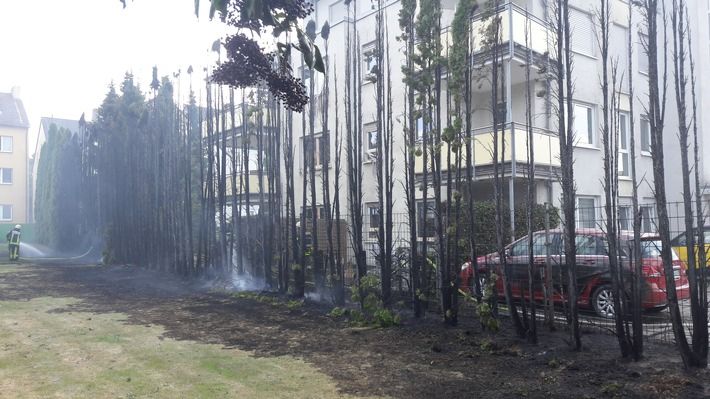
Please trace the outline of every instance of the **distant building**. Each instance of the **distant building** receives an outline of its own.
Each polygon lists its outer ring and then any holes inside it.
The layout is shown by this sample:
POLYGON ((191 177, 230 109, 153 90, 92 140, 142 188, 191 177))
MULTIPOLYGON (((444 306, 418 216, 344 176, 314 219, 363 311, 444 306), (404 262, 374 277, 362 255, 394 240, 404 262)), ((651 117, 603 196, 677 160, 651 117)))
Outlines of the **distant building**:
POLYGON ((12 93, 0 93, 0 223, 9 225, 26 223, 28 219, 29 200, 28 195, 28 132, 29 124, 26 112, 17 89, 13 88, 12 93))
POLYGON ((65 129, 69 131, 74 135, 78 135, 81 139, 80 130, 80 124, 78 120, 74 120, 50 117, 42 117, 39 125, 37 139, 34 148, 33 156, 29 162, 30 167, 29 190, 29 199, 28 220, 34 223, 35 219, 34 205, 37 176, 38 167, 43 144, 47 141, 51 126, 55 124, 58 129, 65 129))

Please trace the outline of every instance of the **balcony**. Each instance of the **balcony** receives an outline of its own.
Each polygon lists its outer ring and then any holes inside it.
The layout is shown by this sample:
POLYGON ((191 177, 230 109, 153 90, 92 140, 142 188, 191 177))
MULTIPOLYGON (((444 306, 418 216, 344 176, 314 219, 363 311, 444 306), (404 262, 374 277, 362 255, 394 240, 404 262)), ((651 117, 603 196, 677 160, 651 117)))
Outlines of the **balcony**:
MULTIPOLYGON (((249 193, 253 196, 259 193, 259 175, 255 173, 251 173, 245 176, 248 178, 249 188, 249 193)), ((236 177, 237 195, 244 194, 246 193, 246 179, 242 180, 241 188, 240 185, 240 177, 238 174, 236 177)), ((226 193, 228 197, 232 195, 232 179, 231 175, 227 176, 226 185, 226 193)), ((268 178, 265 171, 263 178, 263 193, 266 194, 270 191, 269 190, 268 178)))
MULTIPOLYGON (((522 175, 528 162, 528 134, 525 124, 510 123, 501 128, 498 133, 499 162, 504 173, 509 176, 515 166, 517 174, 522 175), (505 143, 505 152, 500 153, 503 143, 505 143)), ((536 166, 536 176, 541 177, 551 177, 560 166, 559 153, 559 139, 555 133, 544 129, 534 127, 532 144, 534 151, 534 162, 536 166)), ((494 140, 493 127, 476 128, 473 133, 473 163, 475 167, 475 178, 479 180, 493 177, 493 146, 494 140)), ((466 166, 466 154, 465 147, 459 154, 450 150, 447 143, 442 143, 441 150, 441 170, 446 172, 449 168, 447 161, 447 151, 450 152, 452 170, 455 166, 460 155, 462 168, 466 166)), ((419 175, 423 174, 423 156, 418 156, 415 160, 415 173, 419 175)), ((428 167, 431 160, 427 159, 428 167)))
MULTIPOLYGON (((529 13, 523 8, 511 1, 500 6, 497 13, 501 18, 501 56, 515 58, 525 61, 528 50, 532 50, 533 60, 539 63, 548 55, 554 54, 554 32, 547 22, 529 13), (525 31, 526 25, 529 26, 528 44, 526 45, 525 31)), ((478 13, 471 19, 471 29, 474 36, 473 51, 475 58, 482 61, 486 59, 486 54, 491 50, 484 47, 482 37, 485 28, 490 21, 485 20, 483 13, 478 13)), ((451 27, 446 27, 441 35, 444 49, 453 45, 451 27)))

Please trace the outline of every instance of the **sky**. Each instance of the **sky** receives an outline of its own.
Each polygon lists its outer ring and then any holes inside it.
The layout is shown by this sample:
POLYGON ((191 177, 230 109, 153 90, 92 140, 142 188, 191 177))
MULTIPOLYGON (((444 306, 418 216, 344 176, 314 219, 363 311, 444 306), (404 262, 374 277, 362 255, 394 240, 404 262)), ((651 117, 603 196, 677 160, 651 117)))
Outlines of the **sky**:
POLYGON ((228 28, 217 20, 209 21, 209 0, 202 0, 199 19, 194 12, 194 0, 127 0, 125 10, 119 0, 0 0, 0 92, 10 92, 13 87, 18 87, 30 121, 30 157, 34 151, 34 144, 41 116, 78 120, 83 112, 89 120, 93 110, 100 105, 113 81, 119 86, 126 72, 131 72, 144 90, 149 86, 152 76, 152 66, 157 66, 160 77, 182 71, 180 80, 185 97, 189 88, 188 67, 193 65, 193 85, 200 85, 205 76, 204 67, 214 67, 216 55, 210 51, 213 42, 226 36, 228 28))

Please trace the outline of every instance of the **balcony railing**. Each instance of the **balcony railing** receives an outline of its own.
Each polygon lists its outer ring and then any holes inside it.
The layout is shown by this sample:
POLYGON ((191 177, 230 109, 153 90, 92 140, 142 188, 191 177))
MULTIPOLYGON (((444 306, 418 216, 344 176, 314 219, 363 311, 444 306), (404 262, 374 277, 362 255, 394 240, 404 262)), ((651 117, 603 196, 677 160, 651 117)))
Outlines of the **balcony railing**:
MULTIPOLYGON (((528 133, 525 124, 511 123, 500 128, 498 132, 498 161, 509 166, 505 169, 510 171, 512 163, 528 164, 528 133), (505 151, 503 152, 503 143, 505 143, 505 151)), ((547 172, 560 166, 559 153, 559 139, 555 133, 541 128, 534 127, 532 144, 534 152, 534 162, 537 168, 542 167, 539 172, 547 172)), ((493 152, 494 134, 492 126, 473 129, 473 165, 478 168, 493 165, 493 152)), ((465 146, 458 152, 451 151, 447 143, 441 143, 441 171, 448 171, 447 152, 451 152, 451 169, 456 168, 458 156, 460 157, 461 167, 465 169, 466 161, 466 155, 465 146)), ((423 173, 423 156, 418 156, 415 160, 415 172, 419 174, 423 173)), ((427 168, 430 168, 430 155, 428 153, 427 168)))
MULTIPOLYGON (((552 54, 553 38, 553 31, 545 21, 529 13, 524 9, 509 1, 498 8, 497 14, 500 18, 501 30, 501 36, 500 40, 502 47, 503 55, 517 54, 523 56, 526 49, 531 49, 535 55, 552 54), (529 26, 528 44, 526 44, 525 32, 526 26, 529 26)), ((481 53, 488 51, 484 46, 483 36, 486 25, 492 21, 485 19, 484 13, 479 13, 471 19, 471 31, 474 37, 473 50, 474 54, 481 53)), ((444 50, 453 45, 451 27, 443 28, 442 41, 444 50)))

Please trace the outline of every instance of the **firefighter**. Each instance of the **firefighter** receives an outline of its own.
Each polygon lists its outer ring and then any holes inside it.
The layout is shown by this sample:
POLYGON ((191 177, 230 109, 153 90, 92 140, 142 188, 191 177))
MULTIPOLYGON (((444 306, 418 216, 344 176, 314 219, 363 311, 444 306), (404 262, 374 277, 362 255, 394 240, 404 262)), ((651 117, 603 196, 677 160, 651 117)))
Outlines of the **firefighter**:
POLYGON ((21 230, 21 225, 18 224, 11 230, 7 233, 6 238, 8 242, 9 252, 10 261, 15 261, 19 260, 19 253, 21 230))

